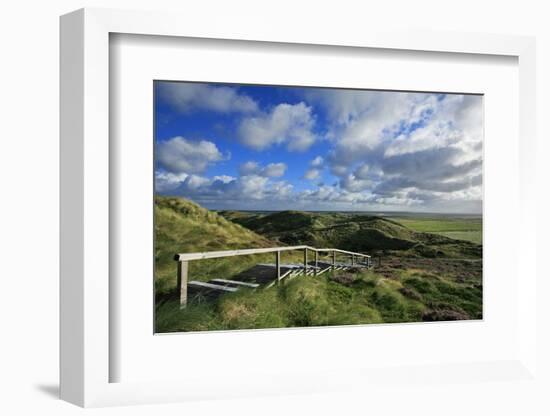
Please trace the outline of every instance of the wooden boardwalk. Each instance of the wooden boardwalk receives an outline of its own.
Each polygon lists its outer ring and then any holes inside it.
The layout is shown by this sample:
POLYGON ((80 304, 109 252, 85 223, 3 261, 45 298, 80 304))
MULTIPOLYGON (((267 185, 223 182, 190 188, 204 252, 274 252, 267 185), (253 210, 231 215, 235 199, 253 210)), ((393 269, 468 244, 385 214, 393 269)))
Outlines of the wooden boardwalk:
POLYGON ((176 254, 175 259, 178 263, 178 289, 180 293, 180 303, 183 308, 186 304, 189 296, 194 297, 215 298, 225 293, 234 293, 241 290, 255 290, 259 288, 268 288, 276 284, 290 280, 298 276, 310 275, 317 276, 330 270, 348 270, 352 268, 370 268, 372 263, 369 255, 336 249, 317 249, 307 246, 295 246, 293 247, 281 247, 265 249, 250 249, 215 252, 192 253, 176 254), (275 263, 260 263, 228 279, 222 276, 205 282, 194 280, 188 282, 188 261, 196 260, 266 253, 275 253, 275 263), (301 263, 281 263, 280 258, 281 251, 303 250, 305 260, 301 263), (319 253, 329 254, 328 259, 319 260, 319 253), (314 260, 308 262, 308 251, 312 251, 314 255, 314 260), (336 261, 337 255, 344 256, 348 262, 336 261))

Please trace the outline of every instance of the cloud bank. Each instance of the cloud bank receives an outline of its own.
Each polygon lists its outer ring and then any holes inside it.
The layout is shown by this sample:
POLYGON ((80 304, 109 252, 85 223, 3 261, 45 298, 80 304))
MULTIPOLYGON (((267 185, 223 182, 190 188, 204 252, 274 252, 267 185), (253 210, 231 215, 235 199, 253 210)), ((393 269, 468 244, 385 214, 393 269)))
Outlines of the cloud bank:
POLYGON ((323 89, 296 89, 294 102, 274 99, 260 101, 235 88, 210 86, 205 84, 188 84, 192 87, 166 88, 163 96, 181 112, 203 111, 234 114, 234 130, 230 131, 227 142, 257 154, 257 160, 232 161, 234 174, 208 175, 209 169, 230 156, 224 156, 217 143, 209 140, 193 140, 179 136, 157 143, 157 162, 156 183, 158 192, 182 195, 214 208, 257 209, 401 210, 456 212, 481 212, 482 196, 483 103, 482 96, 466 95, 323 89))

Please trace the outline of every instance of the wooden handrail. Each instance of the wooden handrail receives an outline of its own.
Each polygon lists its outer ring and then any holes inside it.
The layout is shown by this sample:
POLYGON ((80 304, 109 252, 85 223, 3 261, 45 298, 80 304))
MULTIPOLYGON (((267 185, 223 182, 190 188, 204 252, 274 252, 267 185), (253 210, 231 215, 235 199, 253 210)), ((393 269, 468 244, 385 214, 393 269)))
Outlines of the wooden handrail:
POLYGON ((331 248, 327 248, 319 249, 305 245, 301 245, 297 246, 289 246, 269 248, 249 249, 228 250, 222 251, 199 252, 195 253, 184 253, 176 254, 174 260, 179 261, 185 261, 216 258, 237 256, 287 251, 308 249, 314 252, 335 252, 369 258, 372 256, 360 253, 331 248))

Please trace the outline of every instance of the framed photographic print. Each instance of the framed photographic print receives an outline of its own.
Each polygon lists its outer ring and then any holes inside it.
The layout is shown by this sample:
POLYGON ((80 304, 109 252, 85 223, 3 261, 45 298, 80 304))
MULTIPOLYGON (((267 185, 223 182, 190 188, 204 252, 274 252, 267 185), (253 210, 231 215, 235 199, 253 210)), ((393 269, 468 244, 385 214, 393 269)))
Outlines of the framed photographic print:
POLYGON ((482 173, 483 99, 481 95, 361 90, 307 87, 154 81, 155 140, 155 332, 246 329, 482 319, 482 173))
POLYGON ((429 389, 430 383, 468 383, 492 394, 491 383, 534 380, 536 336, 535 269, 533 258, 532 178, 534 166, 534 41, 530 38, 465 34, 384 33, 373 29, 358 37, 345 31, 329 36, 316 25, 306 35, 294 25, 284 31, 271 24, 259 27, 243 18, 245 36, 222 24, 210 28, 186 15, 86 9, 61 17, 61 245, 61 398, 82 406, 96 406, 340 391, 383 391, 384 384, 403 392, 413 384, 429 389), (500 238, 503 222, 510 239, 500 238))

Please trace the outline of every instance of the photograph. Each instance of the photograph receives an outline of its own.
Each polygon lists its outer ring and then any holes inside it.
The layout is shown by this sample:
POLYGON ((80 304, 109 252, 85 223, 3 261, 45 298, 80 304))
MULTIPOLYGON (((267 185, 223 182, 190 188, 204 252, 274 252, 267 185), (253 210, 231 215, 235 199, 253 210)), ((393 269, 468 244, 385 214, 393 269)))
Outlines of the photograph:
POLYGON ((483 95, 453 92, 403 91, 154 80, 154 135, 154 312, 155 333, 271 329, 474 320, 483 320, 483 95))

